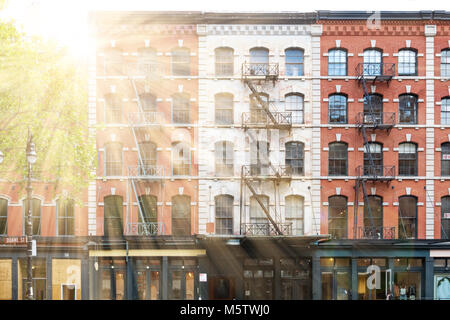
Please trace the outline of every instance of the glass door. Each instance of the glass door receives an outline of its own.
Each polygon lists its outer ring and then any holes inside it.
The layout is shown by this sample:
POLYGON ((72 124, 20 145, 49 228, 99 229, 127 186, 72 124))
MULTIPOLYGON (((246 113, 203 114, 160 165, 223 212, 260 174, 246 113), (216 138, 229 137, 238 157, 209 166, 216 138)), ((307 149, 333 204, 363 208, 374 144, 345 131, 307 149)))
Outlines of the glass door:
POLYGON ((169 300, 195 300, 197 296, 196 288, 196 284, 197 272, 192 269, 180 270, 169 270, 169 300))

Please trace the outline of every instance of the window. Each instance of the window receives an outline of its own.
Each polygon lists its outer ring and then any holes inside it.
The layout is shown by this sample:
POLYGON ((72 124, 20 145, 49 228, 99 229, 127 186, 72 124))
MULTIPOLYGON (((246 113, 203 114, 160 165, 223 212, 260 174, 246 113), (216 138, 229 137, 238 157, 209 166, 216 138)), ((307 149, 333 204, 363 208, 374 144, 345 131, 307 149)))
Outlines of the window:
POLYGON ((403 196, 399 198, 399 222, 398 233, 399 239, 413 239, 417 237, 416 223, 417 221, 417 198, 413 196, 403 196))
POLYGON ((191 201, 189 196, 185 195, 178 195, 172 197, 172 235, 179 236, 184 236, 191 235, 191 201))
POLYGON ((215 95, 215 123, 217 124, 224 125, 233 124, 233 95, 228 93, 220 93, 215 95))
POLYGON ((285 201, 285 219, 286 223, 292 223, 292 235, 296 235, 299 236, 304 234, 304 198, 300 196, 294 195, 289 195, 291 196, 286 196, 285 201))
POLYGON ((268 174, 269 162, 269 143, 265 141, 256 141, 256 143, 250 143, 250 151, 251 175, 263 175, 268 174))
MULTIPOLYGON (((32 234, 35 235, 40 235, 41 233, 41 200, 37 199, 38 198, 34 198, 30 201, 32 202, 32 210, 31 214, 32 226, 32 234)), ((29 202, 27 199, 23 200, 24 215, 23 226, 24 233, 25 235, 26 228, 26 224, 29 207, 29 202)))
POLYGON ((400 143, 399 146, 399 176, 417 176, 417 145, 413 143, 400 143))
POLYGON ((332 238, 337 239, 342 239, 347 238, 347 197, 343 196, 332 196, 328 198, 328 232, 332 238))
POLYGON ((328 75, 333 76, 343 76, 347 75, 347 51, 342 49, 333 49, 328 51, 328 75))
POLYGON ((450 77, 450 49, 446 49, 441 51, 441 77, 450 77))
POLYGON ((404 124, 417 124, 417 96, 412 94, 403 94, 399 96, 399 123, 404 124))
POLYGON ((157 108, 157 104, 156 97, 150 93, 144 93, 139 96, 139 98, 143 113, 144 112, 155 112, 157 108))
POLYGON ((216 76, 232 76, 234 73, 234 51, 232 48, 228 48, 222 47, 224 48, 219 48, 215 49, 215 70, 216 76))
POLYGON ((348 147, 347 143, 341 142, 335 142, 329 144, 329 165, 328 174, 331 176, 348 176, 348 168, 347 164, 348 156, 348 147))
MULTIPOLYGON (((251 123, 266 123, 268 120, 268 116, 266 112, 261 105, 256 96, 256 94, 251 94, 249 98, 250 98, 250 113, 251 123)), ((269 101, 269 95, 265 93, 257 93, 258 96, 262 102, 266 104, 267 108, 268 107, 269 101)))
POLYGON ((329 96, 329 123, 339 123, 343 124, 347 123, 347 98, 345 95, 339 94, 334 94, 329 96))
POLYGON ((369 76, 374 76, 381 75, 382 73, 382 51, 381 51, 377 49, 365 49, 363 55, 364 68, 363 71, 364 75, 369 76))
POLYGON ((216 175, 223 176, 233 176, 233 143, 226 141, 220 141, 215 143, 215 167, 216 175))
POLYGON ((269 210, 269 197, 265 195, 260 195, 256 196, 254 195, 250 197, 250 215, 251 223, 267 223, 269 222, 266 215, 264 211, 256 199, 257 196, 259 199, 264 205, 267 210, 269 210))
POLYGON ((123 65, 124 67, 122 51, 116 48, 109 48, 105 50, 104 63, 104 69, 105 75, 122 75, 123 73, 123 65))
POLYGON ((369 147, 364 146, 364 175, 377 175, 382 176, 384 172, 383 171, 383 156, 382 145, 378 143, 369 142, 369 147), (372 159, 373 163, 369 160, 372 159))
POLYGON ((75 209, 75 203, 73 199, 59 199, 56 201, 57 215, 57 235, 75 235, 75 217, 74 213, 75 209))
POLYGON ((187 143, 183 142, 176 142, 172 144, 172 175, 189 175, 190 173, 191 156, 190 151, 190 147, 187 143))
POLYGON ((157 74, 157 53, 155 49, 153 48, 140 48, 138 51, 138 59, 137 68, 138 74, 148 76, 153 76, 157 74))
POLYGON ((122 174, 123 159, 122 154, 122 144, 118 142, 110 142, 105 145, 105 176, 121 176, 122 174))
POLYGON ((450 176, 450 144, 448 141, 447 143, 443 143, 441 146, 441 176, 450 176))
POLYGON ((121 123, 122 121, 122 100, 119 95, 114 93, 110 93, 110 94, 105 95, 105 122, 110 124, 111 123, 121 123))
POLYGON ((446 196, 441 198, 441 239, 450 239, 450 196, 446 196))
MULTIPOLYGON (((141 173, 142 174, 150 175, 152 174, 156 174, 157 154, 156 146, 153 142, 147 141, 143 141, 145 142, 140 142, 138 148, 139 146, 140 155, 142 159, 142 164, 144 167, 140 169, 144 171, 146 171, 141 173)), ((140 161, 138 164, 141 165, 140 161)))
POLYGON ((441 124, 446 125, 450 125, 450 97, 446 97, 441 100, 441 124))
POLYGON ((304 175, 304 144, 300 142, 288 142, 285 146, 286 151, 285 162, 286 166, 290 167, 292 174, 297 175, 304 175))
POLYGON ((229 235, 233 234, 233 204, 234 198, 229 195, 219 195, 215 197, 215 233, 223 235, 229 235))
POLYGON ((285 52, 286 76, 302 76, 304 73, 304 59, 303 50, 301 49, 296 48, 292 48, 290 49, 286 49, 285 52))
POLYGON ((185 94, 181 94, 177 93, 172 96, 172 121, 173 123, 184 124, 190 123, 190 108, 189 95, 185 94))
POLYGON ((364 104, 363 108, 364 118, 364 123, 367 124, 376 124, 374 123, 381 124, 383 121, 383 114, 382 116, 383 108, 383 97, 379 94, 369 94, 368 97, 364 96, 364 104))
POLYGON ((291 112, 292 116, 292 123, 295 124, 300 124, 304 123, 304 99, 302 95, 300 94, 294 93, 290 93, 285 96, 285 111, 287 112, 291 112))
MULTIPOLYGON (((143 223, 147 224, 152 223, 156 223, 157 221, 157 197, 153 195, 143 195, 139 196, 139 205, 140 209, 138 218, 138 222, 142 224, 143 223)), ((148 230, 149 232, 152 230, 148 230)))
POLYGON ((123 197, 118 195, 104 196, 104 237, 119 237, 123 236, 123 221, 122 223, 123 215, 123 197))
POLYGON ((399 51, 398 56, 398 71, 399 75, 417 75, 417 53, 415 50, 409 49, 403 49, 399 51))
POLYGON ((7 226, 8 208, 8 200, 6 199, 0 198, 0 235, 7 235, 7 226))
POLYGON ((378 196, 373 196, 371 195, 367 197, 368 199, 368 203, 365 202, 364 207, 364 233, 362 234, 360 233, 361 236, 369 238, 382 239, 383 235, 383 226, 382 203, 382 198, 378 196))
POLYGON ((175 76, 189 76, 190 74, 190 50, 186 48, 178 48, 174 50, 173 50, 171 54, 172 58, 172 75, 175 76))
POLYGON ((269 50, 265 48, 254 48, 250 50, 250 74, 253 75, 268 75, 269 73, 269 50))

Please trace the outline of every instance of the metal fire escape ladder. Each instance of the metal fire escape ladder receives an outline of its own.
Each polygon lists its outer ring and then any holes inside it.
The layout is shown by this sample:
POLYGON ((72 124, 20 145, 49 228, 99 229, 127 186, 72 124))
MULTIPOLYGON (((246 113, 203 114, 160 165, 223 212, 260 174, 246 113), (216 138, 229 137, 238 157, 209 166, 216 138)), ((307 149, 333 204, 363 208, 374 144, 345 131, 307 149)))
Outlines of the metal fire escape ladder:
POLYGON ((247 85, 251 91, 261 107, 263 109, 274 124, 274 125, 278 125, 278 122, 271 112, 269 108, 269 104, 262 100, 258 92, 251 81, 252 80, 246 79, 244 79, 244 81, 247 85))
MULTIPOLYGON (((132 177, 131 182, 133 191, 138 204, 138 209, 144 229, 144 231, 145 235, 149 235, 149 234, 146 222, 144 216, 143 210, 145 210, 145 208, 142 208, 140 202, 139 204, 139 199, 134 179, 132 177)), ((138 228, 139 230, 139 225, 138 228)))

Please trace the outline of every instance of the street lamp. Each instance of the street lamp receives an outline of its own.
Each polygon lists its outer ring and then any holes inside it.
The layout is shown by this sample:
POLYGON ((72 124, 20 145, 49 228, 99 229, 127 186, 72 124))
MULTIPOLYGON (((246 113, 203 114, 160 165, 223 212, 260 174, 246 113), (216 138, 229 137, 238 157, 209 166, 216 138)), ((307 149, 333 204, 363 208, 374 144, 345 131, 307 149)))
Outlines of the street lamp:
POLYGON ((28 165, 27 189, 27 194, 28 208, 26 226, 27 252, 27 270, 26 293, 26 300, 34 300, 34 297, 32 281, 32 218, 31 220, 32 212, 32 199, 31 201, 32 193, 31 177, 32 165, 37 161, 37 156, 35 150, 35 146, 32 140, 32 136, 29 132, 29 136, 26 149, 26 157, 28 165))

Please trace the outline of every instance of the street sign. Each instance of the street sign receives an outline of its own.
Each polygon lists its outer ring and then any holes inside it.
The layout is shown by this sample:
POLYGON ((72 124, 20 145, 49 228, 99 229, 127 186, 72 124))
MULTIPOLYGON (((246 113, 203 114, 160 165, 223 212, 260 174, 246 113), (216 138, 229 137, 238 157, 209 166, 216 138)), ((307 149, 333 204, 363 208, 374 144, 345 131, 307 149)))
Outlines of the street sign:
POLYGON ((17 245, 26 244, 27 242, 27 240, 25 236, 19 236, 17 237, 7 237, 3 238, 3 244, 17 245))

